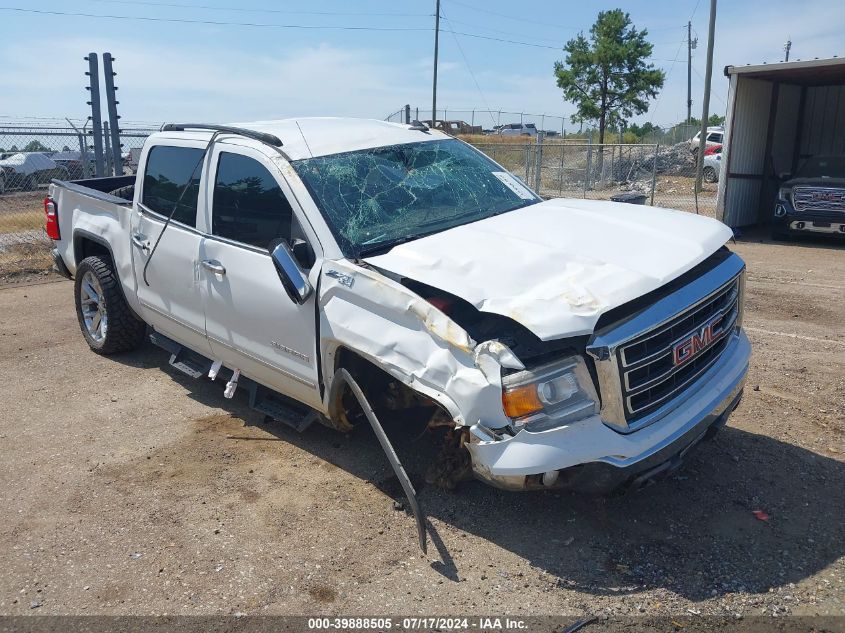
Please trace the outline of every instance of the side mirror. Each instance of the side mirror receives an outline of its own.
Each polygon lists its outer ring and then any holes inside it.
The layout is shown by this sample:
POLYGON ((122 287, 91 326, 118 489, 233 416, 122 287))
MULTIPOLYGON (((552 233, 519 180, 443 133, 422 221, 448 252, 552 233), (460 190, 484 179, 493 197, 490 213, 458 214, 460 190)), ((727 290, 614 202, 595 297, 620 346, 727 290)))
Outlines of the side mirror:
POLYGON ((290 299, 296 303, 301 305, 309 298, 313 290, 305 275, 299 267, 296 262, 290 248, 286 242, 281 242, 274 249, 271 254, 272 259, 281 281, 290 299))
POLYGON ((302 269, 309 270, 312 268, 315 262, 315 256, 309 244, 305 240, 299 239, 293 239, 292 244, 291 251, 295 259, 299 264, 302 269))

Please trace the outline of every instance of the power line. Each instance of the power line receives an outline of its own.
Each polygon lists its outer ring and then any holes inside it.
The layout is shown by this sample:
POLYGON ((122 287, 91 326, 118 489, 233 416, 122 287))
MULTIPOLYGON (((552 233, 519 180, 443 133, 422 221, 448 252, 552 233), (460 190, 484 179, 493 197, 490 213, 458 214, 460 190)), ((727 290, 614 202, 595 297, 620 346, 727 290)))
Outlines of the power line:
POLYGON ((662 97, 665 92, 665 86, 680 55, 683 46, 686 40, 682 39, 676 52, 675 57, 667 72, 664 82, 664 88, 659 94, 649 122, 653 124, 654 117, 662 99, 662 97))
MULTIPOLYGON (((717 92, 711 88, 712 95, 719 99, 726 107, 727 105, 726 100, 717 92)), ((691 66, 693 71, 700 79, 704 80, 703 75, 699 72, 695 66, 691 66)))
MULTIPOLYGON (((117 15, 111 14, 94 14, 78 12, 68 12, 0 6, 0 11, 7 11, 32 14, 119 20, 128 21, 139 21, 165 23, 192 24, 219 26, 237 26, 255 28, 314 30, 323 30, 393 32, 429 32, 433 30, 429 27, 387 27, 316 25, 239 22, 216 20, 117 15)), ((459 31, 449 30, 454 34, 472 38, 550 50, 561 51, 563 47, 528 42, 459 31)), ((649 61, 675 61, 661 58, 649 58, 649 61)))
MULTIPOLYGON (((455 42, 460 52, 468 71, 483 102, 494 125, 496 122, 490 109, 489 104, 472 70, 458 38, 454 31, 450 31, 455 42)), ((443 14, 444 19, 451 24, 451 21, 443 14)))
POLYGON ((218 26, 234 26, 287 29, 314 30, 382 31, 431 31, 431 28, 413 27, 381 27, 347 26, 310 25, 290 24, 256 23, 206 20, 197 20, 178 18, 168 18, 136 16, 92 14, 77 12, 65 12, 46 10, 29 9, 17 7, 0 7, 0 10, 45 15, 113 19, 117 20, 159 22, 195 24, 218 26))
POLYGON ((92 0, 95 2, 125 5, 142 5, 158 7, 197 9, 216 11, 233 12, 260 13, 299 15, 348 16, 377 17, 431 17, 431 14, 413 13, 401 13, 377 12, 373 13, 351 12, 321 11, 307 11, 251 8, 180 3, 168 2, 155 2, 143 0, 92 0))
POLYGON ((526 46, 536 48, 549 49, 558 51, 562 50, 562 46, 555 46, 540 44, 536 44, 520 41, 483 35, 451 30, 449 32, 459 35, 479 39, 526 46))
POLYGON ((465 22, 459 20, 449 19, 448 21, 453 24, 459 24, 465 26, 467 26, 484 31, 492 32, 517 37, 528 38, 550 42, 559 42, 561 38, 552 38, 538 37, 534 35, 530 35, 501 30, 488 27, 483 27, 473 23, 465 22))
POLYGON ((562 29, 572 31, 578 31, 581 30, 570 26, 566 26, 543 21, 532 20, 508 14, 499 13, 488 9, 467 3, 457 0, 450 0, 451 4, 459 5, 481 12, 517 21, 562 29))

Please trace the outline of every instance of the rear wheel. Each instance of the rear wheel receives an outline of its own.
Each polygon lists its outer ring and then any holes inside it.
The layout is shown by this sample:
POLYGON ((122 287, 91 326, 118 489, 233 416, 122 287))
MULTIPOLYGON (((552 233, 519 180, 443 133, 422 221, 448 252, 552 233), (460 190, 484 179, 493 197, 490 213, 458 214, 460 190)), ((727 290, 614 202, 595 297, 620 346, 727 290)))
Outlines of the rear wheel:
POLYGON ((708 166, 703 169, 703 178, 705 182, 709 183, 713 183, 717 182, 717 176, 716 172, 714 168, 708 166))
POLYGON ((83 334, 89 346, 94 352, 104 355, 134 350, 143 342, 147 325, 133 313, 122 294, 117 277, 109 261, 100 256, 91 256, 83 260, 77 267, 75 281, 75 295, 78 320, 83 334))

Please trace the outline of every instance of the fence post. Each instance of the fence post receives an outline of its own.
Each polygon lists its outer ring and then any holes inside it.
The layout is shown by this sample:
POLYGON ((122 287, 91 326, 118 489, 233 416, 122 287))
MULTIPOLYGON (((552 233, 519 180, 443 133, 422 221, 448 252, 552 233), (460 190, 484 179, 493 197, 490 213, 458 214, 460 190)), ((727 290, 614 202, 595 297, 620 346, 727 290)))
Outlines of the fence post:
POLYGON ((118 89, 114 84, 114 78, 116 74, 113 70, 112 62, 115 60, 108 51, 103 54, 103 66, 106 95, 107 107, 110 125, 111 135, 112 162, 114 175, 123 175, 121 150, 119 121, 120 117, 117 113, 117 109, 116 90, 118 89))
POLYGON ((88 159, 86 142, 84 132, 78 129, 69 118, 65 117, 65 119, 68 123, 70 127, 74 129, 76 133, 80 149, 80 157, 82 164, 82 172, 83 178, 88 179, 90 176, 90 165, 88 159))
POLYGON ((587 155, 586 170, 585 174, 584 181, 583 197, 586 198, 591 173, 592 157, 592 130, 588 135, 587 155))
POLYGON ((531 153, 530 149, 530 145, 525 144, 524 148, 525 178, 525 183, 530 183, 530 157, 531 153))
POLYGON ((536 136, 535 155, 535 189, 538 194, 541 194, 542 180, 542 166, 543 144, 543 134, 541 133, 536 136))
POLYGON ((471 116, 471 126, 474 126, 474 117, 475 111, 473 108, 471 116))
POLYGON ((109 132, 109 123, 107 121, 103 123, 104 149, 105 161, 105 176, 111 176, 115 175, 113 168, 113 157, 111 145, 111 138, 109 132))
POLYGON ((89 71, 86 73, 89 77, 89 86, 86 88, 89 90, 91 99, 88 103, 91 107, 92 133, 95 158, 95 173, 98 177, 102 176, 104 172, 102 126, 100 106, 98 62, 98 58, 96 53, 92 52, 85 58, 89 64, 89 71))
POLYGON ((405 111, 405 121, 406 125, 411 123, 410 114, 410 105, 406 104, 404 109, 405 111))
POLYGON ((563 134, 563 141, 560 146, 560 158, 559 181, 559 196, 562 196, 562 192, 564 169, 565 141, 566 141, 565 134, 563 134))
POLYGON ((655 144, 652 176, 651 189, 650 206, 654 206, 654 202, 656 182, 656 174, 658 154, 659 142, 655 144))

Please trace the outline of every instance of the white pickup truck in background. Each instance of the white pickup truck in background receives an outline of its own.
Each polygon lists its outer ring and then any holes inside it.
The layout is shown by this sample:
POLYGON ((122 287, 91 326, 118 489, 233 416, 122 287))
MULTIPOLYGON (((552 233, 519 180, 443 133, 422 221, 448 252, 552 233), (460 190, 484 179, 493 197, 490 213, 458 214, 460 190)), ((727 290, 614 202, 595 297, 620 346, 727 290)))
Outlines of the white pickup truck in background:
POLYGON ((57 267, 74 281, 80 328, 92 350, 104 354, 132 350, 148 336, 171 352, 172 365, 196 377, 219 372, 229 379, 227 390, 247 389, 252 407, 301 430, 314 420, 346 432, 362 419, 362 409, 340 372, 351 374, 376 412, 422 406, 430 408, 429 428, 464 457, 442 483, 448 486, 469 475, 511 490, 563 487, 602 492, 624 485, 639 486, 676 467, 688 449, 723 424, 740 399, 751 350, 742 328, 744 263, 725 246, 732 231, 716 220, 676 211, 590 200, 542 200, 520 180, 471 146, 425 126, 330 118, 285 120, 232 126, 170 125, 146 140, 136 176, 53 183, 44 204, 57 267))

